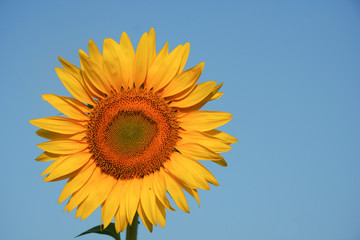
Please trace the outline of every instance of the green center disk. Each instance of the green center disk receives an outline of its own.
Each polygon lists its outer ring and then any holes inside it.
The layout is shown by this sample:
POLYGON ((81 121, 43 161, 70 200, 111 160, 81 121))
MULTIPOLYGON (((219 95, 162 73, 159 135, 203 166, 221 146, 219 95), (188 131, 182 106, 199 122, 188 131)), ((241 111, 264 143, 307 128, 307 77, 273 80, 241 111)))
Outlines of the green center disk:
POLYGON ((151 119, 146 116, 140 112, 123 112, 118 114, 108 126, 108 136, 107 140, 111 147, 119 154, 126 156, 134 156, 143 152, 151 142, 157 132, 157 124, 151 119))

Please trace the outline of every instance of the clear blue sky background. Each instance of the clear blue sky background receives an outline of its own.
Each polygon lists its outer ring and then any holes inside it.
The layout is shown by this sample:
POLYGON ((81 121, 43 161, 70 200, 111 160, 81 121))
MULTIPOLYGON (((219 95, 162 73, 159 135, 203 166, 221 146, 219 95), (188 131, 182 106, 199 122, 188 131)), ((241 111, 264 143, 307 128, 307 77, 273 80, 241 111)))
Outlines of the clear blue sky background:
MULTIPOLYGON (((360 240, 360 1, 354 1, 119 1, 18 1, 0 0, 0 12, 1 130, 1 158, 0 239, 14 239, 61 240, 70 239, 85 230, 100 223, 99 209, 84 222, 62 211, 64 204, 57 204, 57 199, 65 182, 45 183, 39 176, 48 164, 33 161, 41 152, 35 145, 44 141, 35 135, 35 129, 27 120, 59 114, 56 110, 41 99, 41 94, 50 93, 69 96, 53 69, 60 66, 57 57, 60 56, 78 65, 78 49, 86 50, 90 37, 101 47, 103 39, 109 37, 119 40, 121 33, 126 30, 136 47, 142 33, 155 26, 158 50, 168 40, 172 49, 179 44, 190 42, 191 48, 187 69, 202 61, 206 62, 201 81, 214 80, 224 83, 223 90, 225 94, 220 100, 210 103, 206 109, 227 111, 234 114, 233 120, 221 130, 233 133, 240 141, 224 156, 230 165, 226 168, 207 164, 220 182, 220 187, 200 192, 201 204, 200 209, 194 200, 189 198, 191 213, 168 212, 166 228, 157 227, 151 234, 140 224, 139 239, 173 240, 194 239, 283 240, 360 240)), ((109 239, 105 236, 88 235, 78 239, 109 239)))

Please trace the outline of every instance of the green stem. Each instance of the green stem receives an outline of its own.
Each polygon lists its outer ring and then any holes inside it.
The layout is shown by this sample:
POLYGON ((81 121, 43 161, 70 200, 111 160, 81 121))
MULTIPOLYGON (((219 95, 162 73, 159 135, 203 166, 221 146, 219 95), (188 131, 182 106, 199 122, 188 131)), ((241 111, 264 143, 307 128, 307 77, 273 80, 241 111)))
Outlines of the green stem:
POLYGON ((131 225, 128 225, 126 233, 126 240, 136 240, 137 238, 138 221, 138 213, 136 213, 134 217, 133 221, 131 225))

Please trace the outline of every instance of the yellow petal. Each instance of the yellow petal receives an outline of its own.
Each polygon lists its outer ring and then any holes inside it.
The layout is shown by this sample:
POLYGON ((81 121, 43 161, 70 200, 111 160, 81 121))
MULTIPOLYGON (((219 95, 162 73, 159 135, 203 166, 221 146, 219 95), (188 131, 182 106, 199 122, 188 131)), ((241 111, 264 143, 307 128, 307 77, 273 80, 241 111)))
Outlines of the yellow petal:
POLYGON ((157 220, 161 227, 162 225, 163 229, 165 227, 166 219, 166 211, 165 206, 158 200, 160 199, 156 199, 156 206, 155 208, 156 212, 156 216, 157 220))
MULTIPOLYGON (((220 84, 214 87, 214 88, 209 94, 196 104, 193 105, 184 109, 181 110, 184 112, 189 112, 196 111, 200 109, 208 102, 212 99, 212 98, 217 92, 221 87, 224 84, 222 83, 220 84)), ((190 93, 189 96, 191 95, 190 93)), ((186 96, 185 98, 187 98, 186 96)))
POLYGON ((223 159, 222 160, 212 161, 218 164, 223 167, 226 167, 228 165, 226 161, 223 159))
MULTIPOLYGON (((192 175, 196 177, 196 180, 203 181, 203 179, 208 182, 213 184, 214 185, 219 186, 219 185, 216 179, 211 173, 210 171, 206 169, 203 165, 196 160, 189 158, 185 157, 184 155, 178 154, 177 155, 179 156, 178 161, 179 159, 178 164, 182 166, 183 168, 188 170, 192 175)), ((209 188, 207 183, 206 182, 206 186, 209 189, 204 189, 206 190, 210 189, 209 188)))
POLYGON ((191 130, 206 131, 216 128, 225 124, 231 120, 232 114, 223 112, 213 111, 197 111, 188 113, 182 115, 180 120, 181 122, 181 127, 187 130, 191 130))
POLYGON ((209 131, 205 131, 204 133, 210 136, 217 138, 221 140, 227 144, 232 144, 238 142, 238 140, 232 136, 224 132, 214 129, 213 129, 209 131))
POLYGON ((127 32, 123 32, 121 36, 120 43, 120 47, 121 49, 129 59, 129 60, 133 60, 135 56, 134 48, 133 47, 130 39, 126 33, 127 32))
POLYGON ((102 56, 98 48, 94 42, 94 41, 90 39, 89 42, 88 47, 89 51, 89 55, 90 59, 97 63, 101 66, 102 64, 102 56))
POLYGON ((198 204, 200 208, 200 201, 198 191, 195 189, 189 188, 185 186, 183 186, 184 190, 185 190, 194 198, 195 198, 198 203, 198 204))
POLYGON ((120 92, 122 84, 127 87, 127 80, 124 81, 122 74, 123 66, 121 65, 119 53, 119 46, 113 39, 109 38, 108 38, 104 40, 103 45, 103 67, 104 71, 107 76, 109 81, 114 89, 118 92, 120 92))
POLYGON ((66 140, 64 139, 73 140, 82 140, 87 137, 85 136, 87 135, 86 132, 82 132, 77 134, 63 134, 50 131, 44 129, 40 129, 36 131, 36 133, 38 136, 52 140, 66 140))
MULTIPOLYGON (((120 231, 120 221, 118 213, 118 209, 115 214, 115 229, 118 234, 120 231)), ((104 227, 105 229, 105 225, 104 223, 104 227)), ((107 224, 106 226, 108 226, 107 224)))
POLYGON ((173 207, 170 204, 166 195, 166 184, 163 176, 157 171, 155 172, 154 173, 154 177, 153 182, 154 192, 157 198, 158 199, 159 199, 164 206, 170 210, 175 211, 173 207))
POLYGON ((145 83, 146 87, 149 89, 153 88, 153 87, 159 80, 157 76, 157 74, 160 68, 166 66, 163 66, 163 62, 164 62, 168 55, 168 42, 166 42, 166 43, 164 46, 155 57, 151 63, 148 68, 147 79, 145 83))
POLYGON ((74 193, 72 195, 70 199, 66 205, 64 209, 65 211, 66 209, 69 213, 71 211, 86 199, 93 190, 93 184, 99 180, 102 174, 100 168, 95 168, 93 172, 84 186, 74 193))
POLYGON ((92 88, 92 85, 99 91, 108 95, 111 93, 111 86, 106 76, 103 71, 102 67, 95 62, 90 59, 83 51, 79 51, 79 55, 81 64, 83 66, 84 74, 85 74, 87 78, 91 83, 89 86, 92 88))
POLYGON ((66 155, 63 155, 59 156, 59 157, 55 159, 55 161, 48 166, 42 173, 40 176, 41 177, 49 173, 57 166, 63 161, 64 161, 64 158, 65 160, 67 156, 66 155))
POLYGON ((148 67, 148 56, 147 58, 148 50, 148 37, 147 33, 144 33, 141 38, 138 45, 135 56, 133 70, 133 80, 135 84, 135 87, 138 88, 144 83, 147 73, 148 67))
POLYGON ((84 185, 88 180, 94 171, 96 167, 96 165, 93 161, 89 161, 79 172, 77 175, 72 178, 70 178, 64 187, 62 191, 58 200, 58 204, 62 202, 79 189, 84 186, 84 185))
POLYGON ((148 56, 147 66, 149 66, 156 55, 156 38, 154 28, 151 28, 148 34, 148 53, 147 58, 148 56))
POLYGON ((84 201, 80 203, 79 204, 76 211, 75 218, 77 218, 81 216, 83 211, 85 207, 84 201))
POLYGON ((179 136, 181 137, 180 141, 182 144, 191 143, 197 143, 217 153, 220 153, 228 151, 232 148, 230 146, 218 138, 212 137, 202 132, 196 131, 192 130, 194 131, 185 131, 181 132, 179 136))
POLYGON ((135 53, 131 42, 129 37, 128 36, 125 32, 123 32, 120 41, 120 55, 119 53, 122 70, 122 77, 124 84, 126 83, 123 88, 132 88, 133 86, 133 81, 132 76, 133 70, 133 66, 135 55, 135 53))
POLYGON ((179 208, 185 212, 189 213, 190 212, 184 193, 181 188, 180 183, 176 181, 173 177, 168 174, 163 170, 161 168, 161 172, 164 177, 166 183, 166 187, 169 193, 179 208))
POLYGON ((35 160, 37 161, 41 161, 42 162, 55 160, 61 156, 61 155, 48 152, 43 152, 42 154, 38 156, 35 160))
MULTIPOLYGON (((200 63, 200 64, 179 74, 174 77, 171 81, 164 89, 162 93, 162 97, 170 97, 185 91, 188 90, 195 85, 199 78, 201 74, 204 67, 204 63, 200 63)), ((173 99, 176 100, 177 98, 173 99)), ((183 97, 183 95, 180 96, 183 97)))
MULTIPOLYGON (((121 197, 122 181, 119 180, 114 186, 105 202, 102 208, 102 220, 104 224, 104 228, 106 228, 110 223, 114 217, 119 207, 119 200, 117 200, 121 197)), ((118 228, 120 232, 120 224, 118 228)))
MULTIPOLYGON (((84 71, 78 68, 74 65, 59 57, 59 59, 64 68, 79 82, 83 85, 84 90, 93 98, 102 99, 104 95, 104 93, 100 92, 93 84, 84 71)), ((78 51, 88 58, 87 54, 82 50, 81 49, 78 51)), ((80 62, 81 67, 84 68, 84 63, 80 62)))
MULTIPOLYGON (((65 209, 68 213, 75 209, 75 208, 79 206, 79 204, 88 196, 83 197, 82 192, 83 194, 84 190, 82 187, 81 189, 73 194, 72 195, 67 204, 65 205, 64 210, 65 212, 65 209)), ((80 215, 76 216, 79 217, 79 216, 80 215)))
MULTIPOLYGON (((93 98, 101 99, 102 97, 99 98, 99 96, 103 96, 104 94, 97 89, 91 82, 84 72, 84 71, 78 68, 72 64, 59 57, 59 59, 62 64, 67 71, 72 74, 72 76, 76 78, 83 86, 86 92, 93 98)), ((85 55, 87 57, 88 57, 86 53, 82 50, 80 49, 79 51, 85 55)), ((84 66, 81 61, 80 64, 83 69, 84 67, 84 66)))
MULTIPOLYGON (((115 215, 115 228, 117 233, 122 232, 124 228, 123 228, 122 224, 121 219, 120 209, 118 209, 115 215)), ((126 218, 125 216, 125 220, 126 222, 126 218)))
POLYGON ((115 221, 119 221, 120 226, 120 230, 121 232, 125 230, 128 224, 126 213, 126 198, 121 196, 124 196, 127 192, 129 181, 123 181, 120 196, 118 199, 119 204, 119 208, 116 216, 115 217, 115 221))
POLYGON ((224 159, 220 155, 201 145, 196 143, 191 143, 183 144, 179 143, 176 145, 176 149, 177 149, 183 154, 190 157, 201 160, 207 160, 216 161, 224 159))
POLYGON ((200 188, 205 190, 209 190, 210 188, 207 182, 204 177, 200 173, 196 172, 196 169, 188 168, 187 168, 181 163, 187 159, 180 154, 175 152, 171 156, 171 161, 164 163, 165 170, 173 175, 178 179, 182 181, 184 184, 190 188, 200 188))
POLYGON ((195 159, 191 157, 180 154, 179 153, 181 161, 178 161, 177 163, 186 169, 191 169, 192 173, 195 174, 201 175, 206 181, 216 186, 220 186, 219 185, 216 179, 206 167, 205 167, 195 159))
POLYGON ((219 186, 219 184, 216 179, 210 171, 200 163, 196 160, 191 159, 187 158, 187 160, 182 162, 185 167, 187 168, 191 168, 195 171, 199 173, 210 183, 216 186, 219 186))
POLYGON ((210 101, 218 99, 225 93, 222 92, 218 92, 214 94, 210 99, 210 101))
POLYGON ((142 184, 141 197, 141 201, 142 207, 147 217, 152 224, 156 226, 157 225, 156 218, 155 210, 156 204, 156 199, 153 186, 153 175, 151 174, 146 176, 142 179, 143 186, 142 184))
POLYGON ((171 107, 185 108, 193 106, 199 103, 203 100, 210 94, 211 94, 214 87, 215 87, 216 83, 215 81, 209 81, 200 84, 196 86, 192 92, 186 97, 180 100, 177 100, 173 101, 168 105, 171 107))
POLYGON ((88 146, 89 145, 85 142, 76 141, 68 140, 56 140, 52 141, 41 143, 37 145, 39 148, 52 153, 59 154, 71 154, 79 152, 87 148, 88 146))
POLYGON ((178 72, 179 73, 181 73, 183 70, 186 64, 189 54, 190 49, 190 45, 191 44, 187 43, 183 46, 183 54, 181 59, 180 66, 178 72))
POLYGON ((48 178, 48 176, 45 176, 45 179, 44 177, 43 181, 48 182, 53 182, 58 181, 67 180, 75 176, 79 170, 77 171, 75 171, 70 173, 57 178, 51 179, 48 178))
POLYGON ((83 202, 83 201, 85 197, 87 196, 83 197, 82 193, 84 192, 84 188, 82 188, 73 194, 72 195, 67 204, 65 205, 64 210, 65 212, 65 209, 68 213, 70 212, 77 207, 78 207, 81 202, 83 202))
POLYGON ((81 188, 76 192, 72 194, 69 200, 65 206, 63 211, 67 211, 68 213, 70 212, 78 206, 87 196, 83 197, 82 196, 83 191, 84 193, 84 188, 85 187, 81 188))
POLYGON ((142 189, 142 180, 136 178, 129 180, 129 183, 126 195, 125 194, 126 200, 126 210, 127 218, 129 223, 132 223, 134 216, 138 207, 139 199, 140 201, 140 196, 142 189))
MULTIPOLYGON (((157 81, 155 81, 153 87, 153 91, 155 92, 161 89, 167 85, 175 76, 178 72, 181 59, 183 51, 183 47, 184 46, 180 45, 174 49, 163 61, 161 64, 162 65, 158 70, 156 74, 156 77, 157 81)), ((153 75, 151 78, 153 79, 153 75)))
POLYGON ((89 118, 86 112, 89 112, 89 108, 81 102, 75 99, 67 97, 60 96, 53 94, 46 94, 42 95, 43 100, 44 100, 48 102, 54 107, 61 112, 67 116, 74 119, 81 120, 88 120, 89 118))
POLYGON ((79 152, 79 153, 68 155, 59 165, 54 168, 50 174, 46 177, 46 181, 51 181, 55 179, 68 174, 77 170, 86 164, 90 159, 92 155, 91 153, 87 152, 79 152))
POLYGON ((63 117, 45 117, 47 118, 42 118, 30 120, 30 123, 40 128, 46 129, 47 130, 56 132, 64 134, 76 134, 85 131, 86 129, 83 125, 79 124, 78 121, 69 118, 63 117))
POLYGON ((223 82, 221 83, 215 87, 214 86, 212 97, 212 99, 214 95, 219 91, 223 84, 223 82))
POLYGON ((103 99, 106 95, 106 94, 102 92, 93 84, 91 79, 89 78, 88 74, 86 74, 85 70, 81 70, 81 72, 80 73, 83 80, 83 82, 84 86, 89 93, 92 97, 99 100, 103 99))
POLYGON ((60 79, 69 92, 77 99, 83 102, 88 104, 95 105, 95 102, 86 89, 85 89, 83 84, 70 73, 63 69, 59 68, 55 68, 57 74, 60 79))
POLYGON ((64 59, 63 59, 60 57, 58 57, 59 60, 63 67, 77 79, 81 79, 80 73, 80 69, 74 65, 64 59))
POLYGON ((142 207, 142 203, 141 205, 140 203, 137 211, 145 226, 149 231, 150 232, 152 232, 153 228, 153 225, 152 224, 147 217, 142 207))
POLYGON ((109 194, 112 188, 115 184, 117 181, 114 177, 104 174, 102 174, 101 178, 96 182, 93 184, 91 193, 89 195, 84 201, 83 204, 84 204, 84 208, 81 215, 81 219, 83 220, 87 218, 91 213, 103 203, 109 194))

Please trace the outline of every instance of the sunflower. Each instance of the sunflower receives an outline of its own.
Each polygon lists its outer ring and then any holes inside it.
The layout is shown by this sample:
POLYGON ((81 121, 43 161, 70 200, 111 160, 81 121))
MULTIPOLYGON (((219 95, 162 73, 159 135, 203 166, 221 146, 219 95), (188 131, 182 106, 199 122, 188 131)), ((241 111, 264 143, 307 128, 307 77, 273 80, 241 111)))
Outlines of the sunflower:
POLYGON ((65 208, 69 212, 76 208, 76 217, 86 218, 101 205, 101 220, 106 228, 115 217, 116 232, 123 231, 133 220, 136 212, 150 232, 158 224, 165 227, 166 209, 174 210, 169 201, 167 192, 182 211, 190 212, 183 189, 200 203, 197 189, 210 190, 209 183, 218 186, 217 180, 198 160, 212 161, 222 166, 227 165, 220 153, 230 150, 230 145, 238 140, 216 128, 227 123, 231 118, 231 114, 218 111, 199 111, 208 102, 219 98, 224 94, 218 91, 222 84, 216 85, 215 80, 196 84, 203 70, 204 62, 183 72, 190 50, 189 43, 178 46, 169 53, 167 43, 157 54, 155 47, 155 32, 152 28, 148 33, 143 34, 135 51, 127 34, 124 32, 119 43, 109 38, 104 40, 102 54, 92 40, 89 41, 89 54, 79 50, 80 68, 59 57, 63 68, 56 68, 56 73, 64 85, 74 98, 48 94, 42 96, 44 100, 68 117, 58 116, 30 120, 31 124, 40 128, 36 133, 40 136, 50 140, 37 146, 44 151, 36 160, 41 161, 55 161, 41 174, 45 176, 44 181, 68 180, 59 198, 59 203, 69 198, 65 208))

